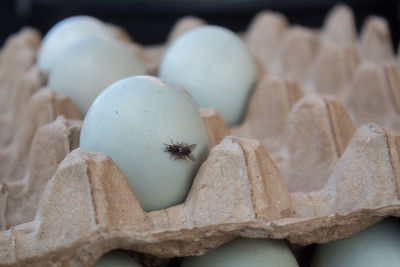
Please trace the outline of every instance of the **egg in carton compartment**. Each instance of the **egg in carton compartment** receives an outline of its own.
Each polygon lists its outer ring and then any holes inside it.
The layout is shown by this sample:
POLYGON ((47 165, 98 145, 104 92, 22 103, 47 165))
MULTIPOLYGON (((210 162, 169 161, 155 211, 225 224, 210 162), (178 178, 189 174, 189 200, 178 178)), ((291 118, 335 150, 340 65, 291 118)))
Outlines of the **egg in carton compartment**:
MULTIPOLYGON (((144 212, 119 169, 106 155, 77 148, 81 123, 74 105, 65 97, 48 89, 40 89, 44 82, 40 73, 36 71, 33 58, 40 38, 29 30, 21 33, 10 51, 20 48, 5 65, 7 46, 0 54, 1 95, 11 96, 3 99, 1 107, 8 107, 2 114, 2 139, 1 154, 9 163, 5 164, 0 196, 1 205, 0 262, 5 265, 91 265, 105 252, 117 248, 134 250, 164 257, 200 255, 238 236, 252 237, 287 238, 290 242, 302 245, 328 242, 354 234, 388 216, 400 216, 399 187, 399 135, 396 131, 373 124, 361 126, 355 131, 350 117, 340 102, 350 97, 336 99, 315 94, 315 79, 296 80, 281 73, 279 68, 261 75, 250 102, 245 121, 241 126, 230 130, 234 133, 253 134, 261 141, 232 136, 215 110, 201 110, 210 138, 210 154, 198 172, 185 202, 163 210, 144 212), (9 66, 13 66, 19 75, 8 76, 9 66), (275 115, 266 120, 268 114, 275 115)), ((363 93, 354 97, 356 114, 379 114, 396 128, 396 116, 385 116, 397 110, 396 100, 389 93, 399 91, 398 67, 392 64, 392 59, 381 64, 375 60, 365 75, 375 77, 366 83, 359 64, 351 76, 343 88, 363 93), (370 108, 369 99, 383 99, 384 111, 380 113, 370 108)), ((144 54, 156 49, 143 47, 144 54)), ((309 64, 315 67, 317 59, 309 64)))

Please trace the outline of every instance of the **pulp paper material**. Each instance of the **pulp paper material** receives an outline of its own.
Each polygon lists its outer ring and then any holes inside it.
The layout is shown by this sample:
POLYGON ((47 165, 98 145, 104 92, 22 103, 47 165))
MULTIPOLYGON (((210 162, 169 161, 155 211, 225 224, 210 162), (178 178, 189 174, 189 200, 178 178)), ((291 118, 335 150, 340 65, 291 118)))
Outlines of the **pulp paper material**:
MULTIPOLYGON (((290 27, 283 16, 265 12, 266 21, 273 21, 266 37, 261 38, 263 21, 251 24, 245 37, 258 61, 262 62, 264 72, 255 88, 242 124, 228 130, 216 110, 201 109, 209 139, 209 156, 198 172, 184 203, 162 210, 144 212, 122 173, 108 156, 77 148, 80 125, 76 109, 70 100, 42 87, 45 81, 34 65, 34 58, 40 39, 36 33, 24 31, 11 38, 0 54, 0 92, 1 98, 0 173, 0 264, 8 266, 90 266, 106 252, 118 248, 139 251, 163 257, 177 257, 202 254, 238 236, 257 238, 287 238, 290 242, 302 245, 329 242, 350 236, 390 216, 400 216, 400 171, 399 140, 400 80, 399 69, 384 44, 388 38, 379 39, 384 23, 375 19, 366 26, 361 39, 357 39, 353 30, 339 31, 339 25, 354 25, 352 11, 343 6, 333 10, 321 31, 290 27), (289 41, 294 37, 308 39, 302 43, 307 54, 294 56, 306 61, 304 70, 299 69, 290 53, 282 57, 278 47, 294 50, 289 41), (272 45, 277 53, 262 53, 263 41, 272 45), (283 72, 287 66, 300 80, 283 72)), ((140 47, 148 68, 156 72, 165 44, 154 47, 140 47)))

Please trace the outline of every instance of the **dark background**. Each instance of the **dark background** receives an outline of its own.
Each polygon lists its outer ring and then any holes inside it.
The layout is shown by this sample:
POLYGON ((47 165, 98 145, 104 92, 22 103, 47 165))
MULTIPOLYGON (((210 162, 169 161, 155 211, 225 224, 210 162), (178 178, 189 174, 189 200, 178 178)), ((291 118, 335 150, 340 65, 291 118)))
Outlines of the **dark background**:
POLYGON ((378 15, 386 18, 389 24, 393 40, 393 45, 397 50, 400 28, 400 1, 390 0, 354 0, 344 1, 322 0, 213 0, 98 0, 0 0, 0 46, 7 36, 19 30, 22 26, 27 25, 35 27, 43 33, 47 32, 50 27, 60 20, 73 15, 80 15, 84 14, 94 16, 106 22, 111 22, 125 28, 137 42, 144 44, 151 44, 164 42, 174 22, 179 18, 185 15, 193 15, 201 17, 211 24, 215 24, 227 27, 235 31, 244 31, 254 15, 264 9, 268 9, 283 13, 292 24, 298 24, 315 28, 321 27, 327 13, 336 3, 343 3, 349 5, 354 11, 358 30, 367 16, 372 15, 378 15))

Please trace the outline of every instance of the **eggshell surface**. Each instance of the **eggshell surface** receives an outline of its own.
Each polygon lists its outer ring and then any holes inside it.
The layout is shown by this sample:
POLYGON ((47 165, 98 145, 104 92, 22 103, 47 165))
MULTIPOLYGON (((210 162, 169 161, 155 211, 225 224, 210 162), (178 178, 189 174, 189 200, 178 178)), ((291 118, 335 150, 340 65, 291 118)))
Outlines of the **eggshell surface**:
POLYGON ((136 76, 123 79, 111 85, 98 96, 90 108, 84 120, 80 138, 80 146, 87 150, 104 153, 112 158, 125 175, 129 184, 145 211, 161 209, 184 202, 196 172, 208 154, 208 137, 204 123, 196 105, 189 95, 181 89, 171 85, 155 77, 149 76, 136 76), (187 158, 177 159, 169 152, 165 151, 166 145, 170 145, 183 142, 189 145, 196 144, 196 148, 192 150, 193 161, 187 158))
POLYGON ((226 123, 230 126, 239 123, 243 116, 245 111, 248 98, 252 88, 257 78, 257 71, 255 63, 250 53, 244 43, 236 34, 225 28, 217 26, 203 26, 187 32, 182 35, 169 46, 162 60, 160 67, 159 76, 167 81, 182 87, 186 89, 192 96, 196 103, 201 107, 209 107, 217 109, 226 123))
POLYGON ((326 244, 319 245, 315 252, 312 263, 312 267, 375 267, 379 266, 392 267, 396 267, 400 266, 400 224, 393 219, 386 219, 386 220, 366 229, 363 231, 351 237, 326 244))
POLYGON ((103 23, 95 18, 88 16, 74 16, 65 19, 59 22, 51 28, 49 32, 45 36, 40 47, 38 54, 38 66, 42 71, 49 72, 52 68, 57 60, 67 48, 75 42, 80 40, 80 39, 88 36, 97 35, 112 36, 112 33, 107 29, 103 23))
POLYGON ((94 267, 140 267, 143 265, 141 265, 135 261, 132 257, 127 254, 126 252, 118 250, 116 250, 108 253, 104 255, 95 263, 94 267))
POLYGON ((134 75, 139 75, 146 74, 143 65, 130 46, 123 42, 113 39, 101 36, 92 36, 83 39, 71 46, 65 52, 57 61, 49 75, 48 85, 55 90, 64 94, 70 97, 80 112, 82 116, 84 116, 97 95, 108 86, 120 79, 134 75))
POLYGON ((201 267, 205 266, 210 267, 278 267, 299 267, 294 256, 288 247, 281 240, 259 239, 254 239, 238 238, 220 247, 201 256, 191 257, 185 258, 181 267, 201 267))

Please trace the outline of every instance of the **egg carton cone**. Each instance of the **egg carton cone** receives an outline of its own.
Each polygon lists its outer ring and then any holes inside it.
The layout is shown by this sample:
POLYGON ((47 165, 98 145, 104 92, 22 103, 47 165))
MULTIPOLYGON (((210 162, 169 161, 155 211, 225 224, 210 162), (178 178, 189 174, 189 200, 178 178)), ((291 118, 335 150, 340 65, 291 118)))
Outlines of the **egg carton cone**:
POLYGON ((3 147, 12 142, 13 136, 24 114, 25 106, 31 96, 43 85, 43 80, 38 70, 35 66, 35 62, 37 51, 40 45, 41 39, 39 33, 33 29, 26 28, 8 38, 0 52, 0 84, 1 88, 0 93, 0 126, 1 130, 0 141, 0 147, 3 147))
POLYGON ((311 65, 316 59, 321 44, 327 42, 345 46, 354 45, 358 55, 364 60, 371 60, 375 61, 386 60, 392 60, 395 56, 392 47, 391 37, 388 25, 385 19, 375 16, 369 16, 363 24, 359 39, 356 30, 353 12, 350 8, 344 5, 336 5, 327 16, 322 29, 311 29, 295 25, 289 25, 286 18, 282 15, 277 13, 263 11, 254 17, 248 28, 246 36, 246 41, 252 52, 261 62, 265 69, 273 69, 274 62, 277 61, 278 69, 285 70, 289 70, 296 74, 296 79, 300 81, 304 78, 306 70, 300 70, 299 66, 291 64, 307 64, 311 65), (289 50, 293 45, 290 43, 297 43, 299 52, 304 52, 303 56, 289 50), (270 51, 266 51, 266 43, 270 51))
MULTIPOLYGON (((399 70, 393 58, 384 58, 381 52, 371 53, 380 57, 366 60, 360 51, 363 38, 357 38, 351 30, 342 35, 337 26, 353 22, 351 10, 344 6, 338 6, 328 17, 322 31, 290 26, 282 15, 269 12, 260 13, 243 37, 251 49, 250 35, 257 35, 256 20, 267 16, 270 21, 265 25, 277 25, 278 29, 269 29, 270 36, 258 40, 266 40, 279 49, 284 46, 289 53, 291 44, 298 42, 303 55, 292 53, 285 59, 280 53, 277 58, 270 52, 267 65, 253 50, 253 54, 260 63, 260 76, 250 99, 248 108, 242 124, 229 130, 216 110, 200 109, 209 137, 209 156, 198 171, 184 203, 165 209, 149 212, 144 212, 122 173, 112 160, 104 154, 86 151, 78 147, 81 123, 77 110, 69 99, 44 86, 44 79, 34 64, 35 54, 41 38, 30 29, 28 36, 24 31, 12 38, 21 40, 15 44, 22 52, 10 56, 10 61, 26 80, 7 77, 8 68, 3 64, 7 45, 0 53, 0 94, 15 96, 1 99, 7 106, 1 114, 1 138, 0 156, 6 161, 0 161, 0 180, 0 266, 91 266, 106 252, 118 248, 137 251, 167 258, 203 254, 237 237, 288 239, 292 243, 303 245, 329 242, 350 236, 389 216, 400 216, 400 176, 398 118, 399 70), (299 69, 296 60, 305 61, 304 70, 299 69), (13 86, 2 86, 9 81, 14 81, 13 86), (27 60, 23 53, 31 55, 31 61, 27 60), (327 76, 317 82, 319 75, 327 76), (18 121, 8 119, 14 116, 18 121)), ((151 47, 135 46, 155 73, 166 44, 151 47)), ((186 30, 204 24, 201 20, 190 18, 178 22, 176 29, 186 30)), ((374 34, 368 40, 380 39, 374 34)), ((179 33, 170 34, 172 41, 179 33)))
MULTIPOLYGON (((40 43, 40 35, 33 29, 26 28, 9 38, 1 51, 0 58, 0 127, 1 131, 0 138, 0 184, 1 190, 0 229, 5 230, 13 226, 34 220, 40 197, 47 182, 55 172, 59 163, 63 160, 69 151, 64 152, 60 146, 63 141, 59 138, 52 140, 41 127, 53 121, 60 115, 73 119, 79 119, 79 113, 69 98, 59 95, 49 88, 43 87, 46 78, 35 65, 36 54, 40 43), (37 173, 28 172, 31 168, 38 169, 37 173)), ((79 143, 75 142, 72 148, 76 147, 79 143)))

